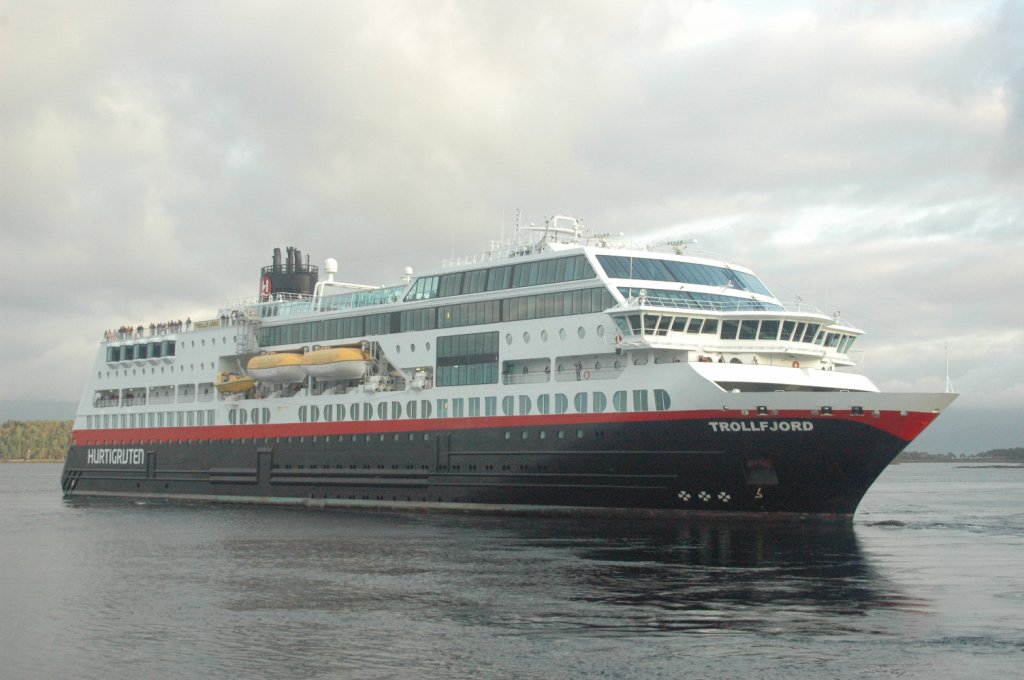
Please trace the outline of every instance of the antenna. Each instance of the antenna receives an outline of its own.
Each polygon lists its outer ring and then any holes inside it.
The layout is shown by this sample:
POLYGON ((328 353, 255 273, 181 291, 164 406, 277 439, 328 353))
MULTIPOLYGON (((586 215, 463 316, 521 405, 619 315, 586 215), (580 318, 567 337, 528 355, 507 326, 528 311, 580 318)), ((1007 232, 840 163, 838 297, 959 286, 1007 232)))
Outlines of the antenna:
POLYGON ((945 378, 945 391, 948 393, 953 393, 954 391, 949 375, 949 364, 948 343, 944 344, 945 352, 946 377, 945 378))

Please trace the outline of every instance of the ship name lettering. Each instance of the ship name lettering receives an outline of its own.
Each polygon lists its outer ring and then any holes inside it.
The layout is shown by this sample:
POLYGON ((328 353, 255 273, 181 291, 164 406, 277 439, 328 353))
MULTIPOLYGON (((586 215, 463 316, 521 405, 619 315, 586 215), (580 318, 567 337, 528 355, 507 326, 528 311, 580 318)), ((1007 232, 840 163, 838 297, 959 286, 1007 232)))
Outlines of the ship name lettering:
POLYGON ((810 421, 787 420, 775 421, 761 420, 757 421, 712 421, 708 423, 714 432, 808 432, 814 430, 814 423, 810 421))
POLYGON ((141 448, 91 448, 87 450, 87 464, 110 465, 139 465, 143 464, 145 456, 145 451, 141 448))

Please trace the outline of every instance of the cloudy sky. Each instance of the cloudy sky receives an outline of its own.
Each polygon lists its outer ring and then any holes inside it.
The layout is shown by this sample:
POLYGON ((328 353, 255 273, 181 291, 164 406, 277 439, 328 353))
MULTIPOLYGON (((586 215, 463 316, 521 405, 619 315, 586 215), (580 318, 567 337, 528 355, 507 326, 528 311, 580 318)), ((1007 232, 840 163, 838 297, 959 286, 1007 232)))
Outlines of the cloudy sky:
POLYGON ((0 344, 0 404, 76 401, 103 330, 123 324, 211 316, 226 300, 254 294, 273 247, 298 246, 317 263, 335 256, 345 280, 392 285, 407 265, 423 271, 449 255, 478 253, 512 224, 517 208, 531 222, 559 213, 577 215, 595 232, 623 233, 632 240, 698 239, 698 248, 752 267, 785 301, 798 296, 863 327, 864 371, 886 390, 942 390, 947 346, 951 381, 962 396, 948 418, 983 448, 1024 443, 1024 0, 817 2, 439 1, 221 2, 0 0, 0 344), (968 415, 981 410, 1003 415, 983 427, 968 415))

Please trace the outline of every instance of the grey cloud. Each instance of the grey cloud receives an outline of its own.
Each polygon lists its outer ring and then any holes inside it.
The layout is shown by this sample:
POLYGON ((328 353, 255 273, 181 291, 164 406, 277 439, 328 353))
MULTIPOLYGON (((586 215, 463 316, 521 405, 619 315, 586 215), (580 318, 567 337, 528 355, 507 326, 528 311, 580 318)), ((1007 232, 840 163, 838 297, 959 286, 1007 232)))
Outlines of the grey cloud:
MULTIPOLYGON (((274 246, 298 245, 318 262, 328 255, 340 259, 344 279, 393 283, 405 265, 432 267, 444 256, 481 250, 519 206, 532 221, 557 212, 579 213, 595 231, 642 236, 664 231, 682 236, 704 221, 719 225, 699 233, 702 246, 754 267, 780 294, 791 290, 862 317, 883 369, 912 384, 930 367, 899 354, 900 336, 908 331, 929 337, 998 333, 1008 322, 994 290, 1024 290, 1011 255, 1021 245, 1022 71, 1021 3, 982 6, 973 14, 941 4, 913 15, 887 4, 834 3, 780 28, 777 13, 734 3, 353 3, 229 5, 202 3, 73 5, 35 2, 7 9, 0 41, 0 182, 2 189, 4 318, 36 338, 55 332, 46 319, 60 318, 76 337, 65 348, 62 373, 88 363, 91 344, 106 326, 212 311, 225 299, 255 293, 256 274, 274 246)), ((21 384, 55 384, 30 378, 52 362, 10 333, 3 346, 35 358, 9 370, 21 384)))

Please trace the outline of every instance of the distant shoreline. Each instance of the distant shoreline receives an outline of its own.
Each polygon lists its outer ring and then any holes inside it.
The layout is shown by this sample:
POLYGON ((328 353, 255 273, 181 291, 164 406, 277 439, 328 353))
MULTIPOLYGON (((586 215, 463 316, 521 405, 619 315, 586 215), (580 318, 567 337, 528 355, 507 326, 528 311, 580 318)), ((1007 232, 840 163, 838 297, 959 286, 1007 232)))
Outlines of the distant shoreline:
POLYGON ((0 460, 0 464, 29 464, 52 463, 64 463, 66 459, 6 459, 0 460))

